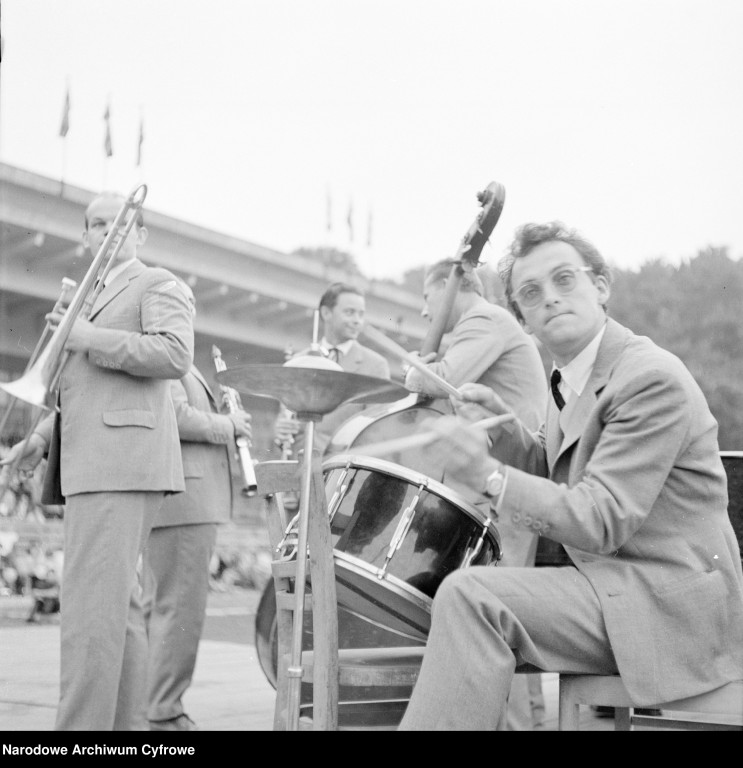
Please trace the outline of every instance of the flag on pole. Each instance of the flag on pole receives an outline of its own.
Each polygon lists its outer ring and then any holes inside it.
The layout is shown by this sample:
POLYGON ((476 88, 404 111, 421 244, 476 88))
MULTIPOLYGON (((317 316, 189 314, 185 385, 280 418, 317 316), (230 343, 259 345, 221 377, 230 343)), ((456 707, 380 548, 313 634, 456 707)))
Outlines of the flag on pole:
POLYGON ((328 232, 332 232, 332 205, 330 188, 328 187, 326 190, 326 228, 328 232))
POLYGON ((69 129, 70 100, 69 85, 66 92, 61 122, 59 130, 59 136, 65 138, 69 129))
POLYGON ((353 203, 351 199, 349 199, 349 204, 347 216, 347 221, 349 238, 349 242, 353 242, 354 237, 353 226, 353 203))
POLYGON ((137 167, 141 166, 142 156, 142 151, 144 136, 143 118, 140 118, 139 131, 138 143, 137 154, 137 159, 136 163, 137 167))
POLYGON ((104 150, 107 157, 111 157, 113 154, 110 121, 110 105, 107 104, 106 109, 104 114, 105 128, 104 150))
POLYGON ((372 234, 373 214, 370 206, 368 213, 367 226, 367 247, 372 247, 372 234))

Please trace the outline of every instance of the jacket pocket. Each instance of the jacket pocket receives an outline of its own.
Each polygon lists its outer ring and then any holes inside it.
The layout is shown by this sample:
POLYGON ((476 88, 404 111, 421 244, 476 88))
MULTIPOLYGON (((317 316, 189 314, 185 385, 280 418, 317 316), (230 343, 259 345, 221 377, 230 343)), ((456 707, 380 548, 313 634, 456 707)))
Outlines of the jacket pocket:
POLYGON ((720 572, 715 569, 694 573, 665 584, 660 587, 653 589, 654 594, 660 596, 671 595, 680 590, 692 590, 699 586, 712 588, 716 585, 719 579, 720 572))
POLYGON ((199 478, 203 477, 205 473, 203 464, 201 462, 185 461, 183 463, 183 469, 184 477, 193 478, 199 478))
POLYGON ((145 427, 150 429, 154 429, 156 425, 156 420, 154 415, 151 411, 135 410, 127 410, 107 411, 103 413, 103 420, 104 424, 114 427, 131 426, 145 427))

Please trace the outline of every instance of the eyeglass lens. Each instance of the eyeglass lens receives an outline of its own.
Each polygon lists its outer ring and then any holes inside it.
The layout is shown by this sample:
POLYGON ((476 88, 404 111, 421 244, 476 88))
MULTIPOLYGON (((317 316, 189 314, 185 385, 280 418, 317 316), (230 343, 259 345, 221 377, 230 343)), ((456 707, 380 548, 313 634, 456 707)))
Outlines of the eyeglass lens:
MULTIPOLYGON (((582 267, 580 268, 562 268, 550 275, 549 279, 556 290, 562 294, 566 294, 573 290, 576 284, 577 273, 585 271, 591 271, 591 267, 582 267)), ((541 283, 531 282, 524 285, 517 291, 516 296, 517 300, 523 305, 528 307, 532 307, 538 304, 544 298, 544 289, 541 283)))

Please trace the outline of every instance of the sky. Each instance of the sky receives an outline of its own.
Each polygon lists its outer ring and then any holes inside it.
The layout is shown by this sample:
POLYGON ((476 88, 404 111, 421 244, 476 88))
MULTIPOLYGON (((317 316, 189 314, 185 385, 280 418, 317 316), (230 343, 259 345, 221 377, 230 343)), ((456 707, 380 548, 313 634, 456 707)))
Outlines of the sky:
POLYGON ((281 251, 330 246, 349 252, 367 277, 399 279, 405 271, 454 255, 479 210, 476 194, 494 181, 506 187, 505 206, 481 259, 494 266, 522 222, 560 219, 591 239, 614 267, 634 270, 653 257, 679 264, 707 246, 724 246, 735 259, 743 253, 743 2, 736 0, 122 0, 2 0, 3 59, 0 68, 0 160, 86 188, 128 191, 141 182, 148 185, 146 208, 281 251), (68 134, 59 136, 66 92, 70 98, 68 134), (104 151, 107 105, 113 156, 104 151), (141 163, 137 165, 140 124, 143 128, 141 163))

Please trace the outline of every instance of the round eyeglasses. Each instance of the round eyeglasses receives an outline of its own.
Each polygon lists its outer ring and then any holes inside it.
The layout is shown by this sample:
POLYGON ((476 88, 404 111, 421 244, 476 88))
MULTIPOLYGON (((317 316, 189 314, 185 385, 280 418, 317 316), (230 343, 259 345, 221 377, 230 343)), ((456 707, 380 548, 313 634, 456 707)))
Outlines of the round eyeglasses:
MULTIPOLYGON (((557 292, 561 294, 568 294, 575 288, 578 272, 592 272, 592 267, 563 267, 550 274, 549 279, 557 292)), ((544 288, 542 284, 537 282, 527 282, 515 292, 514 298, 521 306, 529 308, 534 307, 544 299, 544 288)))

